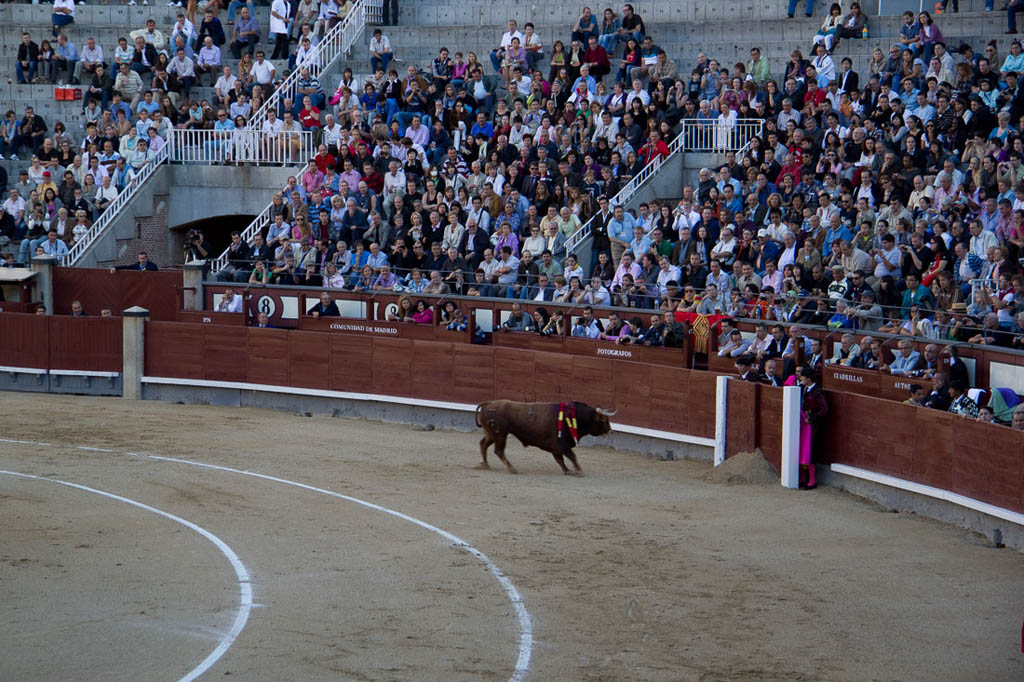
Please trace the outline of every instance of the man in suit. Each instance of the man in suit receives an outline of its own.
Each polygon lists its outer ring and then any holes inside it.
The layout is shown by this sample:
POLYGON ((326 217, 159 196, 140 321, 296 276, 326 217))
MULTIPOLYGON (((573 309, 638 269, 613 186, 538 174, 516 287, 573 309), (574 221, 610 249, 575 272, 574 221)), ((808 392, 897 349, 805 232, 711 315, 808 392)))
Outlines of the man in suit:
POLYGON ((757 372, 753 367, 753 358, 749 355, 741 355, 735 360, 735 364, 740 380, 752 383, 760 383, 761 379, 757 372))
POLYGON ((483 259, 484 253, 490 244, 487 234, 479 227, 475 219, 469 218, 466 223, 466 228, 460 240, 458 247, 458 251, 468 263, 471 269, 475 270, 479 265, 483 259))
POLYGON ((850 57, 843 57, 841 64, 841 71, 837 78, 837 82, 840 90, 851 94, 859 89, 859 74, 852 69, 853 63, 850 57))
POLYGON ((913 349, 913 345, 910 340, 903 338, 898 343, 898 350, 891 365, 882 365, 882 371, 887 370, 894 375, 907 375, 919 369, 921 358, 920 353, 913 349))
POLYGON ((115 272, 115 270, 127 270, 150 271, 158 271, 158 266, 148 259, 148 254, 145 252, 139 252, 137 258, 136 264, 116 266, 115 268, 111 268, 111 273, 115 272))
POLYGON ((319 302, 306 312, 317 320, 321 317, 336 317, 340 316, 340 312, 335 301, 332 300, 329 292, 325 291, 321 293, 319 302))
POLYGON ((249 245, 242 239, 241 233, 234 230, 231 234, 231 243, 228 249, 228 264, 216 274, 216 279, 223 282, 234 281, 240 271, 250 272, 249 264, 251 256, 249 245))

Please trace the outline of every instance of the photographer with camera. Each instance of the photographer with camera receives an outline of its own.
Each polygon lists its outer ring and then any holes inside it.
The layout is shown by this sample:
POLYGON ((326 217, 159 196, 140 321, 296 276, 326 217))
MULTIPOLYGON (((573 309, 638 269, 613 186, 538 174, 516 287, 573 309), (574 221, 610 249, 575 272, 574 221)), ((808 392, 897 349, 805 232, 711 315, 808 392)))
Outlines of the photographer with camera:
POLYGON ((212 246, 205 240, 201 231, 197 229, 192 229, 187 232, 183 249, 184 263, 195 261, 204 260, 208 263, 205 267, 209 267, 209 256, 212 251, 212 246))

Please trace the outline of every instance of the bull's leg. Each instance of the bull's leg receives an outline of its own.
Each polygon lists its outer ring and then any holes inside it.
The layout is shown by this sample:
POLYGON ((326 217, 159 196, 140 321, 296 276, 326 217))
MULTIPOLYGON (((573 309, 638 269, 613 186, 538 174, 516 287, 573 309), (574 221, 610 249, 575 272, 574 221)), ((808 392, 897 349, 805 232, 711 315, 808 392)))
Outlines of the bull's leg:
POLYGON ((552 453, 557 463, 560 467, 565 475, 570 475, 573 473, 565 466, 564 460, 563 453, 556 451, 552 453))
POLYGON ((489 432, 485 431, 483 436, 480 441, 480 449, 482 458, 482 462, 475 467, 478 469, 488 469, 489 465, 487 459, 487 451, 489 447, 494 441, 489 432))
POLYGON ((581 469, 578 463, 576 455, 572 449, 570 449, 565 453, 567 458, 568 457, 577 473, 581 473, 581 469))
POLYGON ((510 463, 505 454, 505 449, 507 437, 507 434, 502 433, 495 436, 495 453, 506 466, 509 472, 509 473, 516 474, 517 472, 516 468, 510 463))

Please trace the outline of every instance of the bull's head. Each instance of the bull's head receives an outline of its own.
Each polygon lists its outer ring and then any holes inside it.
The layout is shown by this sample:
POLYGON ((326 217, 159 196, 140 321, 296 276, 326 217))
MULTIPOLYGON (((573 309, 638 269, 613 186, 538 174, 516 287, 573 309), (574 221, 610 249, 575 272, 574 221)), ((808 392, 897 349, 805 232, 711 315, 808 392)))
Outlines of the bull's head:
POLYGON ((596 413, 592 427, 592 435, 597 436, 603 436, 611 431, 610 418, 615 415, 617 411, 609 411, 599 407, 595 407, 596 413))

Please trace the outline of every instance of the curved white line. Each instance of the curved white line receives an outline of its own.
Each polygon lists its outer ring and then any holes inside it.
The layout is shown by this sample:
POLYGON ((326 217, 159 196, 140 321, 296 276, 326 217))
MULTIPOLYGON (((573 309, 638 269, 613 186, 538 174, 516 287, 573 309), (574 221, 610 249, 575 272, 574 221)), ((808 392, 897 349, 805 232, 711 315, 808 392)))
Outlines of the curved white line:
MULTIPOLYGON (((0 474, 34 480, 45 481, 103 496, 113 500, 128 504, 164 517, 188 528, 213 543, 229 562, 236 574, 240 592, 240 603, 237 615, 230 629, 223 635, 217 647, 202 661, 184 676, 178 682, 193 682, 213 666, 235 641, 246 625, 252 606, 252 589, 249 572, 234 551, 217 536, 203 528, 187 520, 170 513, 131 499, 76 483, 19 472, 0 470, 0 474)), ((2 442, 11 442, 4 438, 2 442)))
POLYGON ((508 682, 523 682, 528 671, 533 645, 532 619, 517 588, 495 563, 485 554, 457 536, 433 525, 398 511, 354 497, 306 484, 255 472, 176 458, 130 452, 125 454, 161 461, 184 464, 254 477, 327 495, 355 503, 375 511, 379 511, 414 524, 440 536, 455 546, 465 550, 477 558, 488 570, 504 589, 516 612, 520 630, 519 652, 515 669, 508 682))
MULTIPOLYGON (((126 455, 189 465, 254 477, 295 487, 342 499, 407 521, 438 535, 457 547, 464 549, 478 559, 499 582, 515 609, 520 631, 518 656, 515 669, 508 682, 522 682, 526 677, 532 653, 533 644, 532 619, 518 590, 512 582, 487 555, 455 535, 433 525, 398 511, 357 498, 321 488, 256 472, 176 458, 125 451, 126 455)), ((41 445, 51 445, 30 441, 18 441, 0 438, 0 442, 41 445)), ((161 514, 165 513, 128 500, 124 500, 161 514)), ((191 682, 194 678, 183 678, 180 682, 191 682)), ((84 446, 76 446, 80 449, 91 449, 84 446)))

